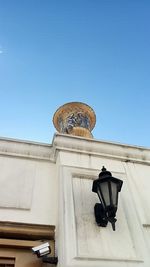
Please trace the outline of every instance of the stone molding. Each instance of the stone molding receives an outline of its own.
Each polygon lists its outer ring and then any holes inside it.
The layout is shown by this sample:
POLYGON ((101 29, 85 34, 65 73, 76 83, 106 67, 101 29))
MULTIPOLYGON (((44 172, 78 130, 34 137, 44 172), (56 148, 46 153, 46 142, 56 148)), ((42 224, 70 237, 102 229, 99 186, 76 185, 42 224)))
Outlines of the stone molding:
POLYGON ((138 146, 134 146, 117 143, 115 143, 103 141, 92 139, 87 139, 80 137, 76 137, 69 135, 55 133, 52 144, 53 155, 54 159, 57 155, 57 151, 65 151, 78 153, 96 156, 100 157, 104 157, 114 159, 118 159, 122 161, 129 162, 133 162, 145 164, 150 165, 150 149, 148 148, 138 146))
POLYGON ((0 221, 0 238, 11 238, 27 240, 54 240, 55 238, 55 226, 51 225, 47 225, 31 224, 12 222, 10 222, 0 221))
POLYGON ((23 158, 39 160, 51 161, 51 153, 52 145, 42 143, 26 141, 19 140, 13 139, 4 138, 0 138, 0 155, 7 156, 19 157, 23 158))
POLYGON ((99 140, 92 139, 69 135, 56 133, 53 138, 52 144, 46 144, 34 142, 24 141, 4 138, 0 138, 0 155, 24 158, 28 159, 41 160, 52 162, 56 162, 57 152, 60 151, 65 151, 79 153, 83 154, 109 158, 114 159, 118 159, 122 161, 129 162, 133 162, 145 164, 150 165, 150 148, 147 148, 139 146, 135 146, 117 143, 99 140))

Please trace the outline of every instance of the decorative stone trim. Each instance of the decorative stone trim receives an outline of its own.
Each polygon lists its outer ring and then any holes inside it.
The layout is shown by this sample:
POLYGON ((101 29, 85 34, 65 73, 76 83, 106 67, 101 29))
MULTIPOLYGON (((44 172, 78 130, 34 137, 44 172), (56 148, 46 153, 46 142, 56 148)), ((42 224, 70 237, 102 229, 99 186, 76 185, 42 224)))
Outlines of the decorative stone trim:
POLYGON ((51 153, 52 145, 34 142, 24 141, 14 139, 0 138, 0 155, 7 156, 19 157, 23 158, 39 160, 44 160, 51 161, 51 153))
POLYGON ((55 226, 51 225, 42 225, 30 224, 11 222, 2 222, 1 220, 0 225, 0 237, 3 238, 10 238, 26 240, 54 240, 55 238, 55 226))
POLYGON ((57 155, 57 151, 65 151, 78 153, 90 155, 115 159, 118 159, 122 161, 129 162, 133 162, 145 164, 150 164, 150 149, 144 147, 134 146, 122 144, 109 142, 96 140, 92 139, 86 139, 82 137, 75 137, 70 135, 60 134, 56 133, 54 137, 52 145, 53 149, 53 157, 55 158, 57 155))
POLYGON ((39 143, 21 141, 17 140, 1 138, 0 141, 0 155, 6 156, 19 157, 29 159, 42 160, 52 162, 56 162, 57 152, 60 151, 65 151, 78 153, 92 155, 94 156, 110 158, 128 162, 135 162, 150 165, 150 149, 148 148, 138 146, 134 146, 123 144, 116 143, 105 141, 92 139, 88 139, 83 137, 69 135, 56 133, 53 139, 52 145, 39 143))

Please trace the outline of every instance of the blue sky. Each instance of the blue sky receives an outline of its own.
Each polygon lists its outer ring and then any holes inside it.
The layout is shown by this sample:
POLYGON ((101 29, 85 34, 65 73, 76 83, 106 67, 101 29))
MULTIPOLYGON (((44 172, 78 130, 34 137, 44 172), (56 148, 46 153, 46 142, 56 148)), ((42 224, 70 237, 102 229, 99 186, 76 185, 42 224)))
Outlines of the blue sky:
POLYGON ((0 136, 51 143, 55 130, 52 123, 52 118, 55 111, 62 104, 72 101, 79 101, 87 103, 95 110, 97 121, 93 134, 96 139, 105 140, 150 147, 150 30, 150 1, 141 0, 36 0, 0 0, 0 104, 0 136))

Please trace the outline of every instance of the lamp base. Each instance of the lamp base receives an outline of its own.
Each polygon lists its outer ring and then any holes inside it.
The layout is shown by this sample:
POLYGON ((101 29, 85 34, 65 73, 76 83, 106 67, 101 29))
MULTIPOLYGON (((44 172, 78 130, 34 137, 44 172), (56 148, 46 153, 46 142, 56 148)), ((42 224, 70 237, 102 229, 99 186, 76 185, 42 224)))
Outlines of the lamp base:
POLYGON ((95 219, 98 226, 106 227, 108 223, 108 220, 107 220, 105 212, 102 205, 100 203, 96 203, 94 207, 95 219))

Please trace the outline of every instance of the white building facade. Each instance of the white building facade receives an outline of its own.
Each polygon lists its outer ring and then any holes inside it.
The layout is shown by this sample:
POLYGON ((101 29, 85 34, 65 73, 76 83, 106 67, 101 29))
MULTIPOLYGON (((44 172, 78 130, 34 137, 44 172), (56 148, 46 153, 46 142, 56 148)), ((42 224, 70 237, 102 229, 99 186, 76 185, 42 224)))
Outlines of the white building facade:
POLYGON ((57 266, 62 267, 144 267, 150 267, 150 149, 145 148, 95 140, 90 138, 79 137, 65 134, 55 134, 51 145, 38 143, 1 138, 0 141, 0 194, 0 266, 31 267, 51 266, 43 263, 41 258, 37 258, 31 251, 32 247, 48 241, 52 249, 51 256, 58 256, 58 262, 57 266), (123 180, 123 186, 119 196, 116 227, 116 231, 113 231, 110 223, 105 227, 100 227, 96 225, 94 214, 94 207, 95 203, 99 202, 97 195, 92 192, 92 186, 93 180, 97 178, 103 165, 116 177, 123 180))

